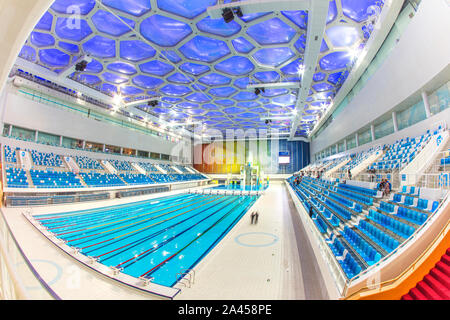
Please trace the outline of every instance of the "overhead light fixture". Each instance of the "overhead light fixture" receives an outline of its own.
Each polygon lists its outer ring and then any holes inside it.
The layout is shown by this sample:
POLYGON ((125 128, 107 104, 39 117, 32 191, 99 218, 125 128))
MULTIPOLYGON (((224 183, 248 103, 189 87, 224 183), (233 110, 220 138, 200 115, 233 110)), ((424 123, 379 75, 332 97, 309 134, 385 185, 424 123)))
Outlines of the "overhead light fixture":
POLYGON ((158 105, 158 101, 157 100, 153 100, 148 102, 148 106, 154 107, 158 105))
POLYGON ((79 72, 84 72, 87 66, 88 62, 86 60, 82 60, 82 61, 76 64, 75 66, 75 70, 79 72))
POLYGON ((237 7, 234 9, 237 16, 241 18, 243 17, 243 15, 242 11, 240 7, 237 7))
POLYGON ((261 93, 261 90, 258 88, 255 88, 254 92, 257 96, 258 95, 261 93))
POLYGON ((229 8, 224 8, 222 12, 222 16, 225 22, 228 23, 234 20, 234 16, 233 11, 229 8))

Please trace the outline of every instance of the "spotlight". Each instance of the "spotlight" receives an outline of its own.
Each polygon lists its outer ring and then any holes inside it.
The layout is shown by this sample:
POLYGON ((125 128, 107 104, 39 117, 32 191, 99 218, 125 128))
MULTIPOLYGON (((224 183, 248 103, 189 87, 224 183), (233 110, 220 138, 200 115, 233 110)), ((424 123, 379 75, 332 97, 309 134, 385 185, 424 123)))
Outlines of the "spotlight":
POLYGON ((263 87, 259 89, 264 93, 265 93, 265 88, 263 87))
POLYGON ((148 104, 148 106, 150 106, 154 107, 158 105, 158 101, 154 100, 153 101, 149 101, 148 104))
POLYGON ((222 12, 222 16, 225 22, 228 23, 234 20, 234 18, 233 11, 229 8, 224 8, 222 12))
POLYGON ((235 12, 237 16, 241 18, 242 16, 243 18, 243 14, 242 11, 240 7, 236 7, 238 8, 235 8, 235 12))
POLYGON ((272 123, 272 120, 268 119, 266 119, 265 122, 266 126, 267 125, 272 123))
POLYGON ((261 90, 258 88, 255 88, 254 92, 257 96, 258 95, 261 93, 261 90))
POLYGON ((84 60, 82 61, 78 63, 77 63, 75 67, 76 71, 82 72, 86 69, 88 62, 84 60))

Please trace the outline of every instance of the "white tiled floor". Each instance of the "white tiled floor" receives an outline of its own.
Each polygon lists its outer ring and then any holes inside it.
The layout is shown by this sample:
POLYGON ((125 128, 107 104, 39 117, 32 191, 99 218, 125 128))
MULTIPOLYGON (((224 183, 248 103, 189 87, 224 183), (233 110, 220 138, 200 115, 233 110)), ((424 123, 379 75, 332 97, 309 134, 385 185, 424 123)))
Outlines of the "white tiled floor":
MULTIPOLYGON (((281 183, 273 182, 265 194, 220 243, 195 267, 195 282, 190 289, 177 284, 182 291, 175 299, 305 299, 307 287, 314 284, 315 278, 306 284, 303 279, 307 278, 302 275, 300 259, 289 207, 287 191, 281 183), (256 209, 259 213, 259 223, 255 225, 250 224, 250 212, 256 209)), ((8 222, 23 250, 41 276, 62 299, 156 299, 156 297, 117 283, 82 265, 51 243, 32 226, 22 215, 23 209, 3 209, 8 222)), ((133 201, 139 201, 150 196, 120 199, 73 205, 65 205, 33 209, 33 214, 78 210, 133 201)), ((311 260, 316 258, 308 256, 300 258, 311 260)))

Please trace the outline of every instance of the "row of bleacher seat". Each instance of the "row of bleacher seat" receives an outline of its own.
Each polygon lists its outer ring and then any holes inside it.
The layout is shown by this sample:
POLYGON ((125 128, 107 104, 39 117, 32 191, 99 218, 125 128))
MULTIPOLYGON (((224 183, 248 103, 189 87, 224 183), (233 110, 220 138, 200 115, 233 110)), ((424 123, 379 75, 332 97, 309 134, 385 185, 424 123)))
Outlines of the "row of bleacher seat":
MULTIPOLYGON (((353 277, 378 261, 386 254, 396 249, 399 245, 413 234, 416 229, 428 219, 428 214, 419 208, 415 207, 405 207, 399 204, 382 201, 376 209, 370 208, 375 202, 376 190, 343 184, 333 184, 328 181, 307 177, 303 177, 301 182, 298 186, 293 183, 294 179, 292 176, 288 181, 307 211, 312 207, 313 213, 311 218, 326 241, 348 278, 353 277), (347 223, 355 213, 353 201, 359 204, 363 210, 368 209, 368 214, 363 214, 356 225, 347 223), (336 228, 341 227, 344 223, 342 232, 336 228), (342 223, 335 223, 338 219, 342 223)), ((411 192, 418 192, 416 188, 411 192)), ((411 191, 410 187, 407 191, 411 191)))

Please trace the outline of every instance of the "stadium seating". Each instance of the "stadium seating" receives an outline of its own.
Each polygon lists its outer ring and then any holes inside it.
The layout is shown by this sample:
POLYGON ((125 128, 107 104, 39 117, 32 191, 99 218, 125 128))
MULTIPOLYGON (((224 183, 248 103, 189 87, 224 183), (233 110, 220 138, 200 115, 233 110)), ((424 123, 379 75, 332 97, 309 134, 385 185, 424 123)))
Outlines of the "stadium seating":
POLYGON ((97 170, 102 170, 103 168, 100 163, 96 160, 85 156, 75 156, 74 159, 80 169, 97 170))
POLYGON ((25 170, 11 167, 7 168, 6 169, 6 179, 7 187, 16 188, 27 188, 30 186, 29 185, 25 170))
POLYGON ((32 159, 34 164, 38 166, 55 167, 60 167, 64 166, 61 158, 60 155, 49 153, 39 152, 35 150, 26 150, 31 153, 32 159))
POLYGON ((11 147, 7 145, 5 145, 5 161, 11 163, 17 163, 16 149, 14 149, 11 147))
POLYGON ((85 183, 90 187, 107 187, 124 186, 125 184, 117 175, 104 173, 92 172, 81 172, 80 175, 85 183))
POLYGON ((30 173, 33 183, 37 188, 79 188, 83 187, 78 177, 74 173, 70 172, 65 172, 42 170, 35 170, 31 169, 30 173))
POLYGON ((147 176, 142 174, 137 174, 124 173, 120 174, 120 176, 127 184, 132 185, 138 185, 151 184, 155 183, 151 178, 147 176))

